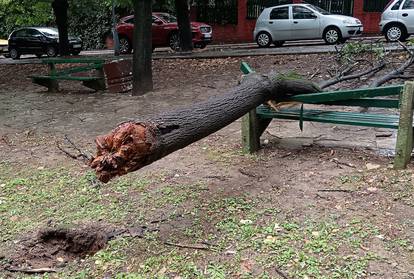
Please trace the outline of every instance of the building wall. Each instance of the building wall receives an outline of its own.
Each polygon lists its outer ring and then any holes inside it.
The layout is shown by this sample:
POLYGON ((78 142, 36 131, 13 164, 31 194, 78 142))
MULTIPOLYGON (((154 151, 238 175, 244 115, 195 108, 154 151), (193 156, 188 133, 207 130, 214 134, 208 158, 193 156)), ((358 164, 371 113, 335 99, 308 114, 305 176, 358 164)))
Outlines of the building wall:
MULTIPOLYGON (((214 43, 233 43, 250 42, 254 41, 253 32, 256 20, 246 19, 247 11, 247 0, 238 0, 238 24, 228 24, 224 25, 216 24, 211 24, 213 28, 214 43)), ((361 20, 364 26, 364 33, 369 34, 378 33, 379 29, 378 24, 380 20, 381 13, 368 13, 363 11, 363 0, 354 0, 354 17, 355 17, 361 20)), ((196 13, 193 9, 192 14, 192 20, 196 19, 196 13)), ((293 3, 301 3, 303 0, 293 0, 293 3)))
POLYGON ((355 0, 354 3, 354 7, 353 16, 361 20, 364 26, 364 33, 367 34, 375 34, 380 32, 379 25, 379 24, 381 17, 382 12, 364 12, 363 9, 363 0, 355 0))

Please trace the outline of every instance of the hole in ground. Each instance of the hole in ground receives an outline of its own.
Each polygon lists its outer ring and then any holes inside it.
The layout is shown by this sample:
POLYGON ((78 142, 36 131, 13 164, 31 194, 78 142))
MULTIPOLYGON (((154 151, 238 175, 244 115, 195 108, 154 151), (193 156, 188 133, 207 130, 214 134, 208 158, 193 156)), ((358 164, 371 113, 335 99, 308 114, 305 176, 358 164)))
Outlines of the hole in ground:
POLYGON ((28 268, 33 269, 59 267, 64 265, 68 262, 83 258, 88 255, 92 255, 104 248, 108 241, 108 233, 103 228, 89 227, 76 229, 47 229, 39 231, 38 233, 27 237, 18 243, 14 254, 11 255, 8 268, 28 268))

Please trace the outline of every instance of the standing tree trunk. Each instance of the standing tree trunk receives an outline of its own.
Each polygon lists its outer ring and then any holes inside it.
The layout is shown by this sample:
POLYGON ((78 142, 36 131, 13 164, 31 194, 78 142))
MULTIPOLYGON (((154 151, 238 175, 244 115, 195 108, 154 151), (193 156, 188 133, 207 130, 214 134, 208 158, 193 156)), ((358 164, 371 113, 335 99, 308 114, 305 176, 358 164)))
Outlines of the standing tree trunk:
POLYGON ((167 155, 207 136, 230 124, 261 104, 271 99, 277 99, 300 93, 312 93, 320 90, 310 82, 299 80, 290 80, 272 79, 256 74, 250 74, 240 85, 227 93, 203 102, 179 110, 166 113, 146 119, 122 123, 108 135, 98 137, 96 141, 98 152, 89 165, 96 170, 99 180, 107 182, 113 177, 137 170, 167 155))
POLYGON ((54 13, 59 33, 59 54, 62 56, 68 55, 70 54, 69 50, 68 27, 68 9, 69 5, 67 0, 55 0, 52 2, 52 6, 54 13))
POLYGON ((181 51, 192 51, 193 47, 192 38, 192 34, 190 18, 188 0, 175 0, 175 5, 177 13, 177 18, 179 31, 179 35, 180 47, 181 51))
POLYGON ((142 95, 153 90, 152 67, 152 0, 134 0, 134 13, 135 23, 133 44, 134 48, 133 61, 133 86, 132 95, 142 95))

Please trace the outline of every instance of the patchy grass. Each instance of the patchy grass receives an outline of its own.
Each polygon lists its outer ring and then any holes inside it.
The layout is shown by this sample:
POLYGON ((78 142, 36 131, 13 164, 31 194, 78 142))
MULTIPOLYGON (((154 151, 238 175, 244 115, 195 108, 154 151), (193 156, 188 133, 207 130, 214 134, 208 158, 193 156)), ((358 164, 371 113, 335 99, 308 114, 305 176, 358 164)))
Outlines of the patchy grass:
MULTIPOLYGON (((163 231, 163 223, 158 231, 146 233, 143 238, 124 237, 110 241, 109 245, 94 255, 69 264, 56 274, 44 275, 35 278, 177 278, 277 278, 280 271, 290 278, 319 278, 323 279, 350 278, 368 278, 371 264, 387 262, 386 258, 370 247, 375 243, 391 253, 399 253, 412 258, 414 249, 411 239, 400 234, 393 236, 378 222, 351 215, 340 217, 336 214, 313 218, 291 214, 291 211, 276 206, 274 202, 281 197, 268 194, 254 195, 246 193, 228 194, 219 191, 213 195, 208 194, 207 181, 191 181, 166 174, 152 174, 144 177, 133 174, 117 179, 106 185, 101 185, 91 172, 82 173, 66 169, 24 169, 16 171, 16 167, 6 163, 0 163, 0 226, 0 242, 9 243, 20 235, 50 224, 68 226, 84 223, 101 221, 122 226, 132 226, 159 215, 160 209, 168 219, 165 224, 171 231, 163 231), (191 244, 208 243, 210 249, 206 251, 173 247, 164 245, 165 239, 178 243, 191 244), (180 213, 184 221, 175 217, 180 213)), ((335 183, 344 188, 364 192, 366 188, 375 186, 389 193, 393 200, 411 206, 412 188, 412 172, 389 172, 378 171, 353 174, 337 177, 335 183)), ((28 278, 21 274, 19 278, 28 278)))
POLYGON ((0 166, 0 226, 5 229, 0 230, 0 241, 12 240, 19 234, 43 226, 47 223, 55 225, 70 225, 80 222, 96 222, 100 220, 112 223, 122 223, 127 215, 135 214, 130 209, 134 207, 134 200, 127 198, 128 194, 134 191, 142 191, 153 182, 147 178, 135 179, 124 177, 113 182, 107 187, 103 187, 97 181, 93 172, 83 174, 71 172, 65 169, 46 169, 22 170, 15 173, 10 165, 3 163, 0 166))

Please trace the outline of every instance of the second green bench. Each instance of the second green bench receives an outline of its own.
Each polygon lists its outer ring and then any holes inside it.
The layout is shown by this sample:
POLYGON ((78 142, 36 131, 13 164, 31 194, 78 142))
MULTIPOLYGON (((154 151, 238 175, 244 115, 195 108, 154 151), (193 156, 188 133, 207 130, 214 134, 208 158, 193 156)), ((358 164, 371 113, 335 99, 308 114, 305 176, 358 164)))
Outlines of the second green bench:
MULTIPOLYGON (((305 104, 310 104, 330 106, 330 105, 350 107, 354 106, 384 108, 390 109, 394 108, 399 110, 399 115, 386 113, 364 113, 327 110, 325 106, 321 109, 299 109, 282 109, 278 111, 274 110, 266 105, 262 105, 251 111, 243 118, 242 125, 242 138, 244 151, 251 153, 257 151, 260 147, 260 137, 266 129, 273 119, 286 119, 299 121, 301 130, 305 121, 372 127, 394 129, 398 129, 395 160, 394 165, 395 168, 405 168, 410 160, 413 147, 413 112, 414 90, 414 82, 406 82, 404 86, 391 86, 375 88, 367 88, 361 89, 314 93, 310 94, 296 95, 286 100, 276 100, 279 102, 299 102, 305 104), (394 96, 394 98, 388 99, 379 98, 377 97, 394 96)), ((241 71, 246 75, 254 72, 247 63, 243 62, 241 65, 241 71)))

